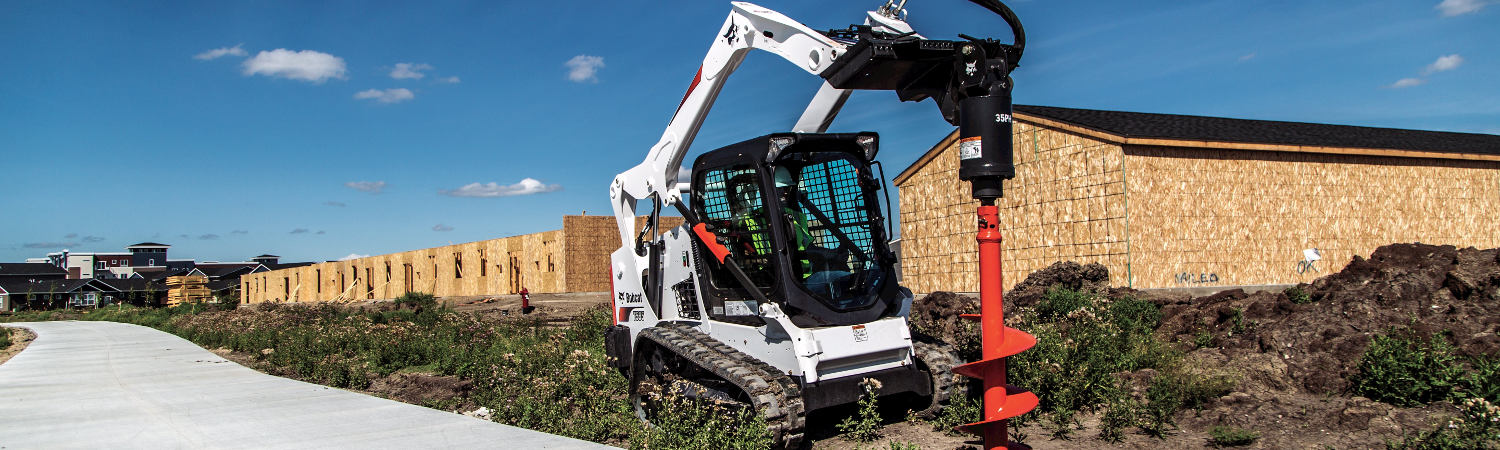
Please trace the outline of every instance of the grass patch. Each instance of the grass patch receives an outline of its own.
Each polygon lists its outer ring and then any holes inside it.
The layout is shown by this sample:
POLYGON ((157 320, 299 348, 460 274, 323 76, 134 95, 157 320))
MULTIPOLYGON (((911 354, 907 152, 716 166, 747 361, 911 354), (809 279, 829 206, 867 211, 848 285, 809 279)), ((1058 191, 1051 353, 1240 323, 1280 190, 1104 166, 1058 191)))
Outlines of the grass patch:
POLYGON ((1228 426, 1213 426, 1209 432, 1210 438, 1209 440, 1210 444, 1216 447, 1239 446, 1250 445, 1260 437, 1260 433, 1251 430, 1228 426))

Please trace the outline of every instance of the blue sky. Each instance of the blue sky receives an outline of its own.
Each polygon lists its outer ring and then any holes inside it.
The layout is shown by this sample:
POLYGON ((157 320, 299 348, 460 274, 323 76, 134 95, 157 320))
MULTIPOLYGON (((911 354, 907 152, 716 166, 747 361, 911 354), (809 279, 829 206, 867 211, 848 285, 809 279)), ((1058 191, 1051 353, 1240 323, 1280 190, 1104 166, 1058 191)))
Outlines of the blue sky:
MULTIPOLYGON (((55 251, 117 251, 140 240, 173 244, 172 257, 236 261, 266 252, 290 261, 335 259, 351 254, 379 254, 560 228, 562 214, 608 214, 607 186, 615 174, 638 163, 656 142, 728 11, 728 2, 370 2, 366 1, 152 2, 12 1, 0 3, 0 195, 0 261, 17 261, 55 251)), ((1500 134, 1500 5, 1481 0, 1324 2, 1144 1, 1011 1, 1027 29, 1029 44, 1016 78, 1016 103, 1500 134)), ((753 54, 729 81, 690 154, 792 126, 820 81, 770 54, 753 54)), ((856 93, 830 131, 876 131, 882 133, 882 159, 892 177, 950 130, 930 102, 900 104, 890 92, 856 93)), ((928 37, 951 39, 958 33, 1009 38, 1003 22, 964 0, 911 0, 910 23, 928 37)), ((879 1, 803 2, 761 2, 818 30, 858 23, 879 1)))

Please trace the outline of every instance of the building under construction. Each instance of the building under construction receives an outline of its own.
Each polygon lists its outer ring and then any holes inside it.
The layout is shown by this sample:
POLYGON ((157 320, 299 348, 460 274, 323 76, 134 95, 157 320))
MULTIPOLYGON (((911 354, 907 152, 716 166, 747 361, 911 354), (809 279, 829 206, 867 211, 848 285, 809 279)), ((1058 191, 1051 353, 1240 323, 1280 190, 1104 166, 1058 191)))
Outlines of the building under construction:
MULTIPOLYGON (((1032 272, 1059 261, 1100 262, 1109 268, 1113 285, 1140 288, 1233 286, 1307 282, 1342 268, 1356 255, 1369 255, 1377 246, 1405 241, 1486 248, 1500 246, 1500 136, 1017 105, 1012 117, 1016 178, 1005 183, 1005 197, 998 203, 1004 239, 1004 276, 1007 289, 1032 272)), ((902 283, 916 292, 978 290, 973 201, 968 183, 958 181, 959 155, 956 133, 945 138, 894 179, 900 191, 902 283)))
MULTIPOLYGON (((524 288, 533 293, 581 292, 605 292, 609 290, 609 254, 621 246, 614 216, 581 216, 564 216, 562 229, 516 236, 317 264, 241 276, 242 301, 246 303, 290 301, 294 302, 341 301, 396 298, 408 292, 427 292, 441 297, 516 294, 524 288)), ((662 217, 667 228, 680 225, 680 217, 662 217)), ((636 219, 643 225, 645 217, 636 219)))

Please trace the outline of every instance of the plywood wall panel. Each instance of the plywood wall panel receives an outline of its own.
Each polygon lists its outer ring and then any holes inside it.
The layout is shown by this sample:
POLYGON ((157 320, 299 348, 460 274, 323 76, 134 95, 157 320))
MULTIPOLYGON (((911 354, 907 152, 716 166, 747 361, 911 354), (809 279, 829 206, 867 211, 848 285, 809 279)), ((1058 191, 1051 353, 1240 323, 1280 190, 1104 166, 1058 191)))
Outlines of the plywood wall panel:
MULTIPOLYGON (((242 300, 249 303, 340 301, 395 298, 409 291, 428 292, 440 297, 515 294, 523 287, 534 293, 608 291, 608 254, 620 246, 615 221, 612 216, 565 216, 563 229, 439 247, 264 272, 241 277, 242 300)), ((680 225, 681 218, 663 217, 666 228, 680 225)))

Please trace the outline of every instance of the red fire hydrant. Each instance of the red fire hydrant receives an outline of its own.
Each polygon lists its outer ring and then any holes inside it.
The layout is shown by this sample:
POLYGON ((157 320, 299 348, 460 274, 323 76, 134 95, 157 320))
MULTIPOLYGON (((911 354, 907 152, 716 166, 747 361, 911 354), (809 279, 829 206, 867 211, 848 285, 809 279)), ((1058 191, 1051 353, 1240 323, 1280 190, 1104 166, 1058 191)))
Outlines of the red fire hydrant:
POLYGON ((529 291, 523 287, 520 291, 521 306, 521 310, 523 314, 529 314, 534 309, 529 304, 529 291))

